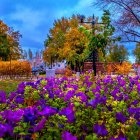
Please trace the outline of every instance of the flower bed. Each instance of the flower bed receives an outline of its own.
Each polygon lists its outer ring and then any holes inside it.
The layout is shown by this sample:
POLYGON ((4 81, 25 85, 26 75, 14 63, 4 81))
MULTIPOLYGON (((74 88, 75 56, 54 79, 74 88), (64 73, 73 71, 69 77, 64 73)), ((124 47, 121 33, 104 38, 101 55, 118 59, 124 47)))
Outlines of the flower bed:
POLYGON ((10 93, 7 98, 6 95, 3 91, 0 91, 0 137, 6 140, 11 139, 40 140, 94 140, 98 139, 111 140, 122 140, 131 139, 137 140, 140 136, 140 81, 139 77, 129 77, 119 76, 115 78, 112 78, 109 76, 105 78, 99 79, 93 82, 93 78, 91 74, 86 75, 82 75, 79 80, 74 78, 69 78, 65 77, 61 78, 40 80, 36 82, 24 82, 20 84, 15 92, 10 93))

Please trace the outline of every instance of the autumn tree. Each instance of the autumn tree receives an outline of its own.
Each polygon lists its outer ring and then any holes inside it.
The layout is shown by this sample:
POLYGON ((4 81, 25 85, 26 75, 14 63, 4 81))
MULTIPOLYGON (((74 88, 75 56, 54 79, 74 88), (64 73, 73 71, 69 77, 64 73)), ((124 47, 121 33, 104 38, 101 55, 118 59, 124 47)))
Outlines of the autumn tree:
POLYGON ((83 52, 85 47, 85 44, 83 44, 87 41, 85 38, 86 38, 86 34, 85 36, 79 29, 79 17, 78 15, 74 15, 70 18, 61 18, 61 19, 54 22, 54 25, 52 29, 50 29, 50 31, 46 41, 45 42, 46 50, 45 48, 44 54, 43 56, 45 61, 50 62, 48 63, 53 62, 54 59, 58 61, 65 60, 67 60, 67 63, 71 65, 71 66, 74 65, 78 66, 76 67, 78 71, 80 70, 81 66, 80 66, 83 60, 85 55, 80 56, 83 52), (84 38, 86 40, 84 42, 84 38), (51 52, 52 51, 54 52, 51 52), (48 60, 49 59, 51 60, 48 60))
POLYGON ((0 56, 4 61, 13 59, 14 60, 18 59, 22 56, 21 55, 22 50, 19 44, 19 39, 21 36, 19 32, 18 31, 14 31, 14 29, 7 26, 4 22, 0 20, 0 56))
POLYGON ((43 59, 47 64, 48 66, 49 64, 50 68, 52 68, 52 64, 56 59, 56 52, 55 48, 51 47, 48 47, 44 50, 43 55, 43 59))
MULTIPOLYGON (((63 18, 54 21, 53 28, 52 27, 49 31, 49 35, 48 33, 47 38, 45 41, 45 49, 52 48, 53 48, 52 50, 54 51, 55 49, 55 57, 56 59, 61 61, 64 58, 60 58, 59 53, 60 53, 59 50, 61 48, 64 46, 65 38, 65 34, 67 31, 69 27, 69 23, 67 18, 61 17, 63 18)), ((49 58, 53 57, 51 55, 50 57, 48 53, 47 55, 49 56, 49 58)), ((49 53, 51 51, 49 49, 49 51, 49 53)), ((46 54, 47 53, 43 53, 45 54, 46 56, 46 54)), ((46 51, 44 52, 48 52, 48 51, 46 51)), ((52 53, 50 53, 51 54, 52 55, 52 53)), ((46 58, 45 60, 47 60, 46 58)))
POLYGON ((133 49, 133 53, 135 57, 135 62, 139 64, 140 64, 140 44, 137 44, 134 50, 133 49))
MULTIPOLYGON (((54 27, 51 29, 47 39, 45 42, 46 48, 45 55, 49 55, 48 52, 50 53, 50 55, 55 54, 58 61, 59 60, 68 60, 66 61, 70 64, 74 64, 79 72, 82 64, 85 60, 93 51, 93 50, 97 50, 97 53, 101 51, 104 56, 105 54, 105 48, 109 45, 114 41, 116 40, 116 38, 112 39, 112 35, 115 29, 114 28, 110 23, 110 14, 108 11, 104 11, 103 18, 102 16, 102 21, 103 25, 99 25, 95 24, 94 28, 91 27, 91 24, 84 24, 80 25, 79 22, 79 15, 74 15, 70 18, 66 19, 62 18, 61 20, 55 21, 54 27), (52 54, 50 51, 53 51, 52 54), (48 48, 53 48, 51 49, 48 48)), ((92 18, 91 17, 84 19, 87 21, 92 22, 92 18)), ((99 22, 98 21, 97 17, 95 22, 99 22)), ((47 58, 51 58, 53 57, 49 57, 47 58)))
POLYGON ((140 41, 140 29, 139 31, 140 23, 140 0, 95 0, 97 1, 93 3, 94 5, 101 8, 102 9, 109 9, 112 14, 112 20, 115 26, 121 34, 123 41, 130 42, 135 42, 139 43, 140 41))
POLYGON ((110 62, 121 62, 121 63, 125 61, 129 61, 128 60, 129 53, 127 48, 122 45, 114 45, 110 47, 108 51, 107 60, 110 62))

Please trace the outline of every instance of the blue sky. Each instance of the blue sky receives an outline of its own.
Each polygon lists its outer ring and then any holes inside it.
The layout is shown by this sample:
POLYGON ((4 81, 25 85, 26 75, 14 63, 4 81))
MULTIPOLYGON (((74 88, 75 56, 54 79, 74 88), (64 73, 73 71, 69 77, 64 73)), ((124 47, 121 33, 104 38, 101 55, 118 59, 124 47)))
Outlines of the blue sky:
MULTIPOLYGON (((28 50, 30 47, 33 51, 37 51, 40 50, 44 48, 44 42, 45 40, 50 27, 54 26, 53 25, 54 20, 63 17, 61 16, 69 17, 73 14, 83 14, 87 16, 92 16, 93 13, 97 16, 101 17, 102 13, 102 11, 100 11, 91 5, 94 0, 0 0, 0 19, 4 21, 8 26, 13 27, 16 31, 18 30, 22 34, 22 38, 20 39, 20 43, 22 48, 28 50)), ((131 50, 133 48, 132 44, 128 44, 127 47, 128 45, 131 50)))

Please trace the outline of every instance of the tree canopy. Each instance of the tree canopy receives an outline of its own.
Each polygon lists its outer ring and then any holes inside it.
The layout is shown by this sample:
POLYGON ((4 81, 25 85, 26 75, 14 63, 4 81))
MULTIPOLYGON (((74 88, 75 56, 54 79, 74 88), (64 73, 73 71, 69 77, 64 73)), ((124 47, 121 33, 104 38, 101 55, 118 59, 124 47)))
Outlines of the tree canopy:
POLYGON ((134 53, 136 63, 140 64, 140 44, 137 44, 134 50, 133 51, 133 55, 134 53))
POLYGON ((4 22, 0 20, 0 57, 1 59, 6 61, 7 60, 12 59, 16 60, 16 59, 20 58, 22 50, 20 46, 19 45, 19 38, 21 37, 21 33, 20 35, 19 31, 14 31, 14 29, 7 26, 4 22))
POLYGON ((45 61, 49 64, 55 59, 56 60, 67 60, 67 62, 78 67, 79 71, 83 63, 89 56, 92 52, 93 50, 97 50, 97 52, 102 52, 99 54, 103 54, 104 57, 105 55, 105 48, 119 39, 117 38, 113 38, 112 36, 115 29, 111 24, 109 11, 105 10, 101 20, 102 24, 95 24, 98 23, 98 18, 96 18, 94 28, 92 28, 92 18, 90 17, 84 19, 90 23, 91 24, 81 23, 79 21, 79 15, 74 15, 70 18, 64 18, 64 17, 54 22, 53 26, 50 30, 46 40, 45 41, 45 49, 43 57, 45 61))
POLYGON ((107 59, 109 62, 121 62, 121 63, 125 61, 129 61, 128 60, 129 53, 127 48, 126 48, 122 45, 114 45, 110 47, 108 52, 107 59))

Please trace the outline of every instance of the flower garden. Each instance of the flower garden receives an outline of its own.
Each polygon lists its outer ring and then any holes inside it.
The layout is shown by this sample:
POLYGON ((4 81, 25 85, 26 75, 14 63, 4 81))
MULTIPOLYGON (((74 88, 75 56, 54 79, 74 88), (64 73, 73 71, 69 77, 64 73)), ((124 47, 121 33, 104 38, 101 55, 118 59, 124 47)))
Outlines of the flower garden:
POLYGON ((127 76, 118 76, 114 78, 110 76, 102 77, 94 79, 92 72, 90 72, 85 74, 81 75, 79 79, 75 78, 76 77, 70 78, 66 77, 45 79, 41 79, 35 82, 23 82, 19 84, 17 90, 7 95, 4 91, 0 91, 0 138, 4 140, 19 140, 17 139, 26 140, 94 140, 136 140, 140 137, 140 78, 137 76, 133 77, 127 76))

